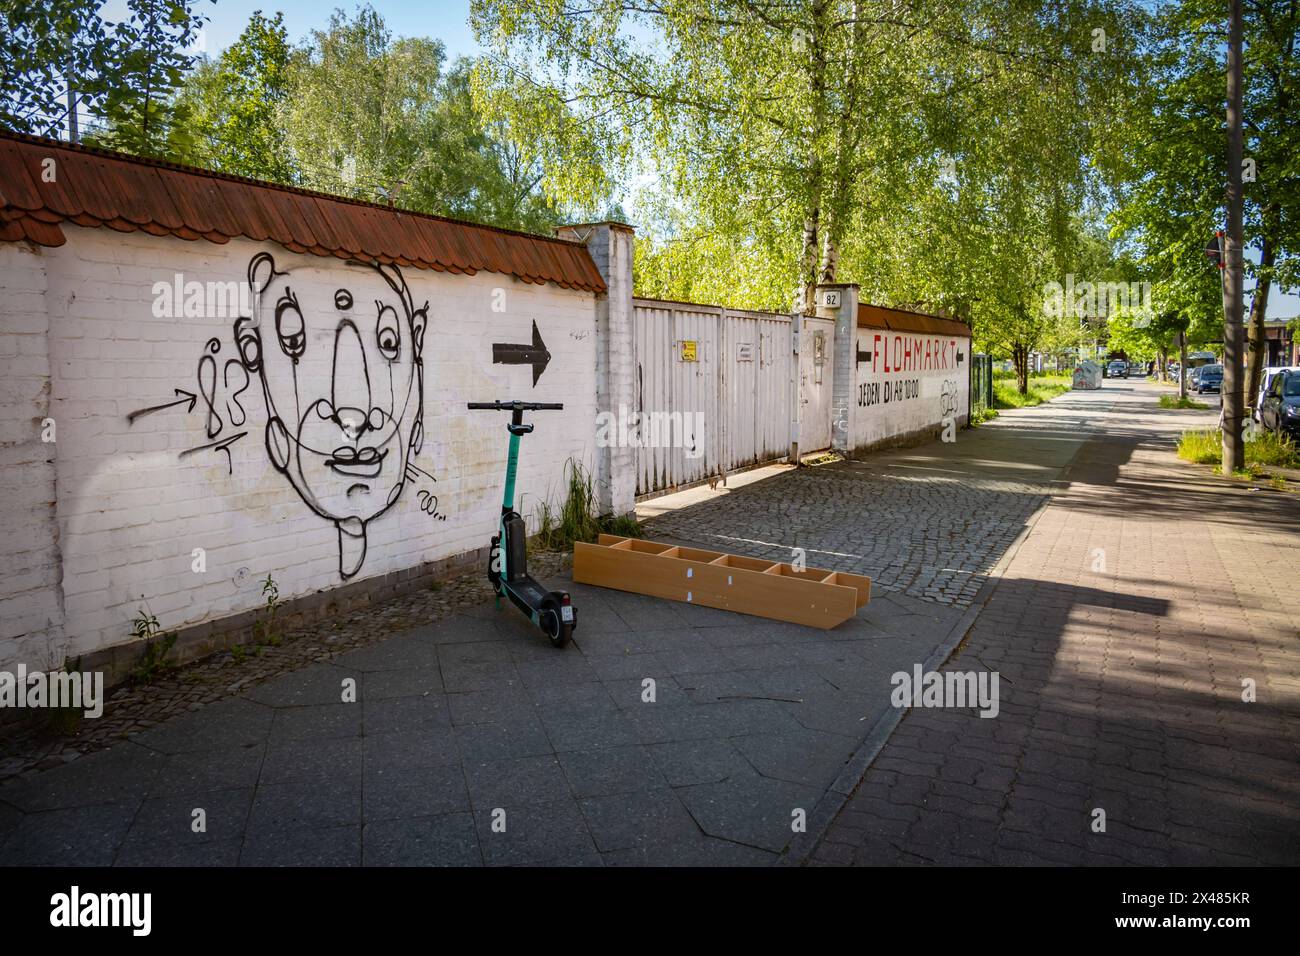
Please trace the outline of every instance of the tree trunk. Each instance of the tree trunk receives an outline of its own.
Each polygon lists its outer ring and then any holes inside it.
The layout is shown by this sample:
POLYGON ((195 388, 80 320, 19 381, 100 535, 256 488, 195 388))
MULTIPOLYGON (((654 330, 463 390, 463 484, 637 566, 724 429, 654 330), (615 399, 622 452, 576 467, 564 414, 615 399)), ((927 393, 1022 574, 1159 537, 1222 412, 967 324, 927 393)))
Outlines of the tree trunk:
POLYGON ((829 222, 823 232, 822 263, 821 267, 820 282, 829 284, 836 282, 837 269, 839 258, 839 249, 831 233, 831 226, 829 222))
POLYGON ((1227 53, 1227 204, 1226 228, 1224 239, 1224 300, 1225 310, 1222 395, 1221 399, 1223 428, 1221 468, 1225 477, 1244 468, 1243 415, 1243 345, 1242 326, 1243 272, 1243 197, 1242 174, 1243 136, 1242 123, 1243 31, 1242 0, 1229 0, 1229 35, 1227 53))
POLYGON ((1183 330, 1178 333, 1178 338, 1180 362, 1179 379, 1179 396, 1181 401, 1186 398, 1187 366, 1186 334, 1183 330))
POLYGON ((1012 354, 1017 382, 1017 390, 1022 395, 1026 395, 1028 391, 1028 363, 1029 351, 1027 347, 1018 344, 1012 346, 1012 354))
POLYGON ((1266 350, 1266 314, 1275 254, 1274 246, 1267 234, 1262 239, 1260 271, 1252 301, 1248 325, 1248 369, 1246 393, 1246 406, 1255 406, 1261 382, 1266 350))
POLYGON ((801 311, 807 316, 815 313, 816 303, 817 269, 819 240, 819 210, 815 205, 809 212, 805 220, 800 265, 800 278, 802 290, 802 304, 801 311))
POLYGON ((812 5, 810 26, 808 65, 808 80, 812 98, 813 116, 810 137, 803 145, 809 158, 807 204, 803 241, 803 254, 801 262, 801 280, 804 284, 804 315, 815 315, 820 245, 820 240, 826 226, 825 193, 826 171, 817 141, 825 125, 827 113, 826 89, 827 71, 827 58, 825 28, 828 5, 820 0, 812 5))

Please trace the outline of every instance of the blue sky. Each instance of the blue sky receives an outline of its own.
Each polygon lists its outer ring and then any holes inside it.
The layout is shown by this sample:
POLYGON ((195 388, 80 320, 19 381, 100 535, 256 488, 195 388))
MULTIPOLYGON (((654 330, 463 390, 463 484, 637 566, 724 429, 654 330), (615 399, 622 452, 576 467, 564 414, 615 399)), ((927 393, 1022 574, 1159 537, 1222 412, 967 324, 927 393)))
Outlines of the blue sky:
MULTIPOLYGON (((479 51, 469 24, 469 0, 377 0, 371 4, 384 18, 390 30, 397 36, 431 36, 445 43, 450 59, 459 54, 471 54, 479 51)), ((291 40, 298 41, 312 29, 324 27, 334 9, 341 8, 352 14, 358 4, 312 0, 219 0, 211 8, 211 20, 207 28, 209 49, 218 52, 236 39, 254 10, 261 9, 265 15, 281 10, 291 40)))
MULTIPOLYGON (((334 9, 341 8, 351 14, 358 4, 353 0, 334 2, 330 0, 218 0, 215 4, 200 0, 196 9, 209 18, 204 37, 204 50, 213 57, 238 38, 254 11, 261 10, 266 17, 283 11, 285 24, 291 41, 298 42, 313 29, 324 27, 334 9)), ((397 36, 430 36, 443 41, 451 58, 461 54, 472 54, 479 51, 469 24, 469 0, 372 0, 371 4, 384 18, 390 30, 397 36)), ((108 0, 103 9, 104 16, 111 20, 121 17, 126 8, 122 0, 108 0)))

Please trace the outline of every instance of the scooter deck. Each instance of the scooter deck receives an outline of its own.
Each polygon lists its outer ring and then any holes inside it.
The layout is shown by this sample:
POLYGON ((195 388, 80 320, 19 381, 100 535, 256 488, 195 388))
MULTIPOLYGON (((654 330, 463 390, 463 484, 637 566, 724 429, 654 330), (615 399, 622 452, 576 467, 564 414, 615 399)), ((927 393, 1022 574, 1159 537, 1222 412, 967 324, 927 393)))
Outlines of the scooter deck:
POLYGON ((509 581, 503 582, 506 589, 533 607, 540 608, 542 602, 549 597, 550 592, 544 588, 529 576, 515 581, 509 581))

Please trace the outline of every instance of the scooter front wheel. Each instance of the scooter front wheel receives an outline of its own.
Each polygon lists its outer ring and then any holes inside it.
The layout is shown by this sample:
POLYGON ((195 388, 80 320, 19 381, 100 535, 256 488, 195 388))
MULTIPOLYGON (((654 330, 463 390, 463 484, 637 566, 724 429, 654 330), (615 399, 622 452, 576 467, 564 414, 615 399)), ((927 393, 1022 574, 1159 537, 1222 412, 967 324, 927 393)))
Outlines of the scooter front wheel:
POLYGON ((539 616, 542 629, 555 648, 563 648, 569 643, 573 630, 572 622, 562 622, 559 602, 553 598, 548 598, 542 605, 539 616))

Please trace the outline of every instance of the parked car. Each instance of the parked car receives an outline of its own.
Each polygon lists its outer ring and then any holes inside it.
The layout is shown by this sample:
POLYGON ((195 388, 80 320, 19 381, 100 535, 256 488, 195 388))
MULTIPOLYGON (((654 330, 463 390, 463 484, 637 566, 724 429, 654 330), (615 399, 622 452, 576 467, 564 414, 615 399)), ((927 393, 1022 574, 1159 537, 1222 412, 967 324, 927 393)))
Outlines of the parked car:
POLYGON ((1112 360, 1107 367, 1107 376, 1111 378, 1127 377, 1127 363, 1121 360, 1112 360))
POLYGON ((1273 376, 1269 389, 1260 404, 1260 421, 1265 429, 1296 440, 1300 440, 1300 369, 1288 368, 1273 376))
POLYGON ((1202 367, 1195 381, 1195 390, 1199 393, 1210 391, 1217 392, 1221 391, 1223 376, 1223 365, 1208 365, 1202 367))
POLYGON ((1127 377, 1146 377, 1147 373, 1147 367, 1145 363, 1139 362, 1130 362, 1127 368, 1127 377))
POLYGON ((1253 416, 1256 421, 1261 421, 1261 410, 1265 397, 1268 392, 1274 378, 1279 374, 1285 371, 1300 372, 1300 367, 1296 366, 1288 367, 1267 367, 1262 370, 1260 388, 1254 404, 1253 416))
POLYGON ((1196 389, 1199 377, 1205 366, 1196 366, 1187 370, 1187 384, 1190 389, 1196 389))

